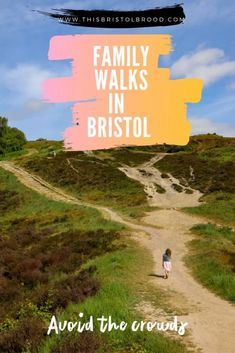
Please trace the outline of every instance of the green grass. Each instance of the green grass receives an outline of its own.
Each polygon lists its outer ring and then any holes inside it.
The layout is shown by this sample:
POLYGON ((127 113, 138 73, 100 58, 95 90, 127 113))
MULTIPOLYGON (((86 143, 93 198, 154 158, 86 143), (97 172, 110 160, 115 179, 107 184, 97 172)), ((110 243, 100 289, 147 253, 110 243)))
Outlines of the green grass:
POLYGON ((156 190, 158 193, 162 194, 166 193, 166 190, 160 185, 156 183, 154 183, 156 190))
POLYGON ((4 155, 0 155, 0 161, 9 160, 13 160, 25 155, 27 153, 27 149, 23 149, 23 150, 13 152, 9 152, 4 155))
POLYGON ((194 240, 190 241, 189 246, 189 251, 190 251, 185 260, 188 266, 191 270, 196 279, 200 281, 203 285, 221 297, 235 304, 235 278, 234 274, 235 270, 235 233, 228 227, 219 227, 212 224, 200 224, 193 227, 192 231, 196 236, 194 240))
POLYGON ((213 193, 202 198, 205 203, 197 207, 190 208, 186 208, 183 210, 189 213, 193 214, 211 219, 225 224, 229 224, 233 225, 235 221, 235 194, 221 193, 213 193))
MULTIPOLYGON (((135 320, 141 319, 142 315, 135 312, 134 307, 140 300, 141 291, 146 290, 147 273, 152 267, 152 262, 146 251, 138 247, 133 243, 129 243, 128 247, 110 254, 103 256, 88 263, 87 266, 97 266, 96 277, 102 283, 102 287, 96 296, 90 298, 80 305, 70 305, 60 317, 61 320, 67 319, 76 320, 80 312, 84 312, 86 319, 92 314, 95 318, 103 316, 112 316, 113 321, 119 322, 124 321, 128 323, 128 327, 126 331, 112 331, 101 335, 96 325, 97 334, 102 336, 103 341, 99 351, 100 352, 161 353, 181 353, 186 352, 185 348, 180 344, 153 332, 131 332, 130 327, 131 323, 135 320)), ((50 337, 40 349, 39 353, 50 353, 51 349, 61 344, 66 335, 59 337, 55 335, 51 335, 50 337)), ((159 291, 159 305, 160 307, 162 298, 159 291)), ((157 318, 152 319, 157 321, 157 318)))
POLYGON ((164 175, 169 173, 178 179, 184 185, 201 191, 204 195, 201 200, 205 202, 197 207, 184 209, 187 212, 212 219, 221 222, 231 224, 235 222, 235 139, 229 138, 224 138, 213 135, 205 135, 191 138, 190 142, 186 150, 173 154, 168 155, 154 165, 162 171, 164 175))
POLYGON ((210 150, 205 151, 201 153, 202 158, 209 159, 221 162, 231 162, 235 160, 235 150, 234 146, 231 145, 231 146, 218 147, 210 150))
MULTIPOLYGON (((76 318, 79 312, 96 317, 103 315, 111 315, 114 321, 124 320, 129 323, 142 317, 141 313, 136 314, 134 306, 146 298, 153 301, 155 306, 162 308, 166 304, 162 293, 156 289, 149 289, 148 276, 152 268, 152 260, 148 253, 124 237, 123 226, 114 222, 104 220, 99 212, 91 208, 75 206, 59 202, 51 201, 20 184, 12 174, 0 169, 0 189, 1 197, 0 201, 1 221, 0 255, 2 272, 0 279, 1 285, 1 318, 0 327, 1 335, 0 344, 2 352, 8 352, 1 347, 8 345, 23 345, 25 351, 32 353, 60 352, 58 346, 62 347, 62 352, 67 352, 66 348, 73 340, 84 341, 87 335, 71 337, 67 343, 65 335, 59 337, 54 335, 45 338, 43 334, 52 314, 72 320, 76 318), (26 259, 30 260, 31 267, 40 261, 46 264, 38 268, 36 275, 41 271, 43 275, 49 275, 46 283, 31 279, 29 284, 24 278, 19 280, 15 273, 22 277, 23 271, 28 275, 27 268, 19 273, 18 265, 23 264, 26 259), (51 309, 56 297, 59 301, 69 294, 70 286, 75 286, 73 292, 82 294, 77 300, 73 299, 66 307, 60 306, 51 309), (92 295, 83 297, 82 290, 83 286, 85 291, 94 285, 96 289, 92 295), (3 259, 7 253, 8 261, 3 259), (69 254, 68 250, 72 252, 72 258, 69 254), (4 273, 8 275, 7 282, 4 273), (54 261, 48 266, 47 262, 54 261), (28 348, 24 347, 27 341, 28 348)), ((99 352, 152 353, 183 353, 187 352, 180 344, 170 340, 157 333, 134 333, 129 329, 122 333, 118 331, 100 336, 98 332, 94 332, 93 342, 100 345, 99 352)), ((95 352, 89 345, 91 336, 84 344, 88 352, 95 352)))
POLYGON ((100 284, 93 279, 91 270, 82 271, 81 266, 90 259, 118 248, 118 239, 123 228, 121 224, 105 220, 97 210, 49 200, 24 186, 17 181, 16 177, 0 168, 0 210, 1 214, 0 227, 0 266, 1 270, 0 279, 0 329, 1 333, 0 344, 0 351, 6 353, 12 347, 12 351, 22 351, 28 341, 30 353, 37 352, 36 348, 43 337, 43 333, 45 329, 45 323, 51 315, 64 307, 71 302, 81 302, 98 291, 100 284))
MULTIPOLYGON (((23 166, 32 172, 38 174, 53 184, 62 188, 85 201, 108 206, 133 219, 143 217, 145 212, 150 211, 143 188, 139 183, 128 178, 121 172, 117 168, 123 164, 134 166, 139 165, 147 161, 159 152, 169 152, 168 156, 159 161, 156 165, 163 173, 163 175, 171 174, 180 180, 182 184, 199 190, 205 195, 204 200, 207 204, 188 211, 197 214, 226 222, 233 222, 232 215, 234 211, 234 202, 227 197, 230 193, 232 197, 235 192, 235 148, 235 140, 231 138, 226 138, 213 134, 192 136, 187 146, 156 145, 150 146, 117 148, 103 151, 94 151, 93 154, 87 155, 82 152, 63 152, 62 142, 56 141, 42 141, 28 142, 26 148, 31 152, 31 156, 24 156, 20 159, 23 166), (227 198, 226 205, 227 213, 224 207, 223 197, 227 198), (190 176, 192 168, 196 179, 190 176), (75 170, 68 165, 68 158, 75 170), (53 151, 57 152, 57 156, 53 158, 53 151)), ((165 192, 158 188, 158 192, 165 192)), ((190 188, 186 191, 190 194, 190 188)))
POLYGON ((46 156, 53 156, 55 151, 57 154, 63 150, 63 145, 62 141, 57 141, 43 140, 41 141, 28 141, 24 146, 22 150, 13 152, 9 152, 4 155, 0 155, 0 160, 21 160, 26 158, 31 155, 46 156))
MULTIPOLYGON (((126 164, 131 166, 135 166, 143 163, 147 161, 152 157, 154 152, 142 151, 141 148, 123 147, 121 148, 117 148, 113 149, 105 150, 92 151, 90 156, 98 160, 103 161, 109 161, 112 165, 119 166, 123 164, 126 164)), ((53 156, 53 152, 59 153, 64 150, 63 143, 60 141, 55 141, 44 140, 40 141, 31 141, 26 143, 25 150, 34 150, 38 156, 53 156)), ((82 152, 78 152, 74 153, 68 152, 68 154, 72 155, 76 155, 83 158, 87 156, 82 152)))
POLYGON ((40 157, 36 155, 24 160, 21 163, 25 168, 34 173, 39 175, 46 180, 79 198, 90 203, 94 203, 107 206, 129 215, 137 212, 140 213, 142 207, 142 214, 148 206, 146 196, 142 186, 137 182, 126 177, 124 173, 118 170, 117 166, 112 165, 108 159, 101 161, 93 156, 91 157, 79 152, 75 153, 70 152, 66 153, 59 153, 55 158, 40 157))
POLYGON ((28 149, 30 151, 34 151, 40 156, 48 156, 53 155, 54 150, 57 153, 63 150, 63 142, 61 141, 41 140, 42 141, 39 140, 35 141, 28 141, 24 148, 28 149))
MULTIPOLYGON (((111 160, 113 165, 119 166, 125 164, 133 167, 144 163, 145 162, 149 161, 154 155, 152 153, 144 152, 146 151, 141 151, 141 148, 137 149, 135 149, 131 147, 127 148, 123 147, 124 148, 119 148, 113 149, 106 151, 106 154, 109 154, 111 160)), ((95 156, 97 153, 99 156, 99 152, 95 152, 95 156)))
POLYGON ((17 181, 16 177, 12 174, 7 172, 0 168, 0 190, 13 190, 17 194, 12 207, 4 208, 4 200, 7 206, 8 201, 9 201, 6 194, 6 200, 2 199, 0 204, 1 206, 1 217, 0 224, 12 220, 28 217, 28 219, 32 219, 36 218, 41 219, 44 225, 57 221, 62 230, 67 229, 76 229, 90 231, 94 231, 99 229, 103 229, 109 231, 119 231, 124 228, 121 224, 109 221, 104 219, 99 211, 93 208, 85 207, 77 205, 73 205, 66 203, 53 201, 27 188, 17 181), (62 220, 61 225, 58 220, 60 220, 60 216, 62 220), (68 215, 67 219, 62 217, 68 215))
POLYGON ((178 153, 180 154, 168 155, 155 164, 156 167, 160 169, 164 173, 169 173, 181 181, 183 185, 188 185, 195 189, 199 190, 203 193, 207 195, 214 192, 235 193, 235 161, 229 161, 221 162, 211 159, 202 158, 200 153, 178 153), (192 170, 194 177, 191 175, 192 170))

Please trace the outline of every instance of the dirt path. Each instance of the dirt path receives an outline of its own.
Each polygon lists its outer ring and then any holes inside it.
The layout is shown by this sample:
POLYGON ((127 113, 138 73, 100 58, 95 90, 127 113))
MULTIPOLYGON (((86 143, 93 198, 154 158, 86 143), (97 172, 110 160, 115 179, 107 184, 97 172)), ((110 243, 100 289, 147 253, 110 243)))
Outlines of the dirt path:
MULTIPOLYGON (((171 204, 175 207, 181 207, 187 205, 193 206, 198 204, 199 193, 185 194, 185 192, 177 193, 172 190, 172 183, 180 183, 170 176, 169 180, 163 184, 166 191, 164 194, 159 194, 153 189, 154 197, 149 197, 150 203, 153 198, 156 205, 164 205, 165 209, 151 212, 142 220, 147 224, 138 225, 125 220, 115 212, 106 207, 98 206, 83 202, 52 186, 40 178, 31 174, 10 162, 0 162, 0 167, 15 174, 20 181, 28 187, 54 200, 66 202, 96 208, 111 219, 124 224, 135 230, 144 232, 150 235, 150 237, 139 237, 141 243, 150 249, 155 259, 155 275, 161 274, 161 257, 164 250, 168 247, 172 248, 174 252, 173 261, 174 269, 171 277, 167 281, 157 277, 152 277, 152 282, 169 292, 173 291, 177 294, 173 298, 178 304, 181 301, 182 308, 189 308, 187 316, 179 316, 180 320, 189 322, 190 334, 190 338, 197 348, 201 349, 203 353, 232 353, 235 345, 234 333, 235 321, 235 307, 212 294, 194 280, 185 266, 182 259, 187 252, 185 243, 190 239, 189 230, 194 224, 206 221, 183 213, 174 209, 170 209, 171 204), (157 230, 155 226, 162 227, 157 230)), ((152 158, 151 161, 136 168, 125 167, 121 170, 131 177, 145 185, 145 189, 148 195, 150 195, 151 185, 155 180, 157 184, 161 182, 161 176, 159 171, 155 172, 153 165, 157 159, 164 157, 163 155, 152 158), (146 176, 149 172, 154 175, 146 176)), ((153 320, 160 319, 150 310, 147 316, 153 320)))
MULTIPOLYGON (((143 218, 143 222, 160 228, 150 240, 142 239, 146 246, 152 251, 155 262, 155 274, 161 274, 161 257, 164 250, 168 247, 174 250, 173 261, 174 268, 171 278, 167 281, 157 279, 157 284, 170 291, 174 290, 177 294, 175 298, 175 302, 184 303, 182 307, 189 308, 187 316, 181 316, 181 319, 188 322, 191 329, 192 338, 195 345, 205 353, 232 353, 235 342, 234 335, 231 328, 235 328, 235 307, 217 297, 195 281, 186 267, 182 259, 187 253, 187 249, 186 244, 192 237, 189 230, 194 225, 200 223, 207 223, 205 219, 185 214, 175 208, 194 207, 200 204, 199 199, 203 195, 199 192, 183 185, 176 179, 172 175, 168 174, 168 178, 162 177, 162 173, 153 166, 167 154, 158 154, 149 161, 137 167, 124 166, 121 170, 129 177, 140 182, 144 187, 150 205, 162 207, 162 210, 150 212, 147 216, 143 218), (158 185, 164 190, 164 193, 158 193, 158 185), (178 191, 175 185, 179 185, 178 191)), ((189 171, 193 174, 192 170, 189 171)))

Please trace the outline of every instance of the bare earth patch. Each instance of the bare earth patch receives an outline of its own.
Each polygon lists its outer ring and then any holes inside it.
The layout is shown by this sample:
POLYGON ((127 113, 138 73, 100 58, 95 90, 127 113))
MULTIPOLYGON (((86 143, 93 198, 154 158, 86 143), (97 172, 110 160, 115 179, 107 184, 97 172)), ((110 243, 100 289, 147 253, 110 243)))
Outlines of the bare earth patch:
POLYGON ((188 207, 192 207, 196 206, 200 204, 198 200, 202 195, 199 191, 191 189, 190 187, 182 185, 178 180, 171 175, 168 177, 164 177, 160 171, 154 167, 154 164, 163 158, 166 154, 162 153, 158 154, 149 161, 137 167, 131 167, 126 165, 118 169, 123 172, 130 178, 140 182, 143 186, 148 198, 149 204, 151 206, 156 206, 164 208, 169 208, 188 207), (165 192, 159 192, 159 186, 160 186, 165 192))

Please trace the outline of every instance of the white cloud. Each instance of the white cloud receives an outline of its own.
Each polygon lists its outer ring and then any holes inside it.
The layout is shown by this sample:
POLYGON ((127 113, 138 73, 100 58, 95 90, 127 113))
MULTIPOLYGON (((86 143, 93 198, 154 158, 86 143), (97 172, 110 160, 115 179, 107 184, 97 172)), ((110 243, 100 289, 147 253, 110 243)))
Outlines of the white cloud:
POLYGON ((18 94, 22 97, 31 98, 39 98, 41 95, 42 85, 43 81, 53 76, 53 73, 48 70, 44 69, 39 66, 30 64, 19 64, 15 67, 10 69, 5 68, 0 70, 1 74, 1 83, 9 90, 18 94))
POLYGON ((227 123, 214 122, 208 118, 196 117, 194 117, 189 119, 192 125, 192 135, 202 134, 209 133, 214 133, 227 137, 235 137, 235 127, 227 123))
POLYGON ((21 63, 11 68, 4 66, 0 66, 0 78, 1 76, 0 85, 1 91, 4 92, 4 102, 6 115, 14 120, 20 120, 36 115, 44 110, 49 108, 52 104, 48 103, 42 101, 42 85, 45 79, 63 76, 69 76, 71 73, 71 68, 69 64, 62 64, 54 71, 44 68, 39 65, 26 63, 21 63))
POLYGON ((207 86, 225 77, 230 76, 235 76, 235 61, 226 60, 224 51, 220 49, 216 48, 208 48, 206 49, 199 49, 193 53, 187 54, 183 56, 177 61, 173 64, 172 69, 172 75, 176 77, 185 77, 200 78, 204 80, 204 84, 207 86))
POLYGON ((43 68, 38 65, 28 64, 19 64, 12 68, 0 67, 0 73, 1 81, 0 83, 5 93, 4 103, 10 108, 7 111, 7 116, 13 120, 21 120, 38 113, 48 108, 50 104, 46 103, 42 101, 42 85, 43 81, 51 77, 56 77, 56 74, 49 70, 43 68))

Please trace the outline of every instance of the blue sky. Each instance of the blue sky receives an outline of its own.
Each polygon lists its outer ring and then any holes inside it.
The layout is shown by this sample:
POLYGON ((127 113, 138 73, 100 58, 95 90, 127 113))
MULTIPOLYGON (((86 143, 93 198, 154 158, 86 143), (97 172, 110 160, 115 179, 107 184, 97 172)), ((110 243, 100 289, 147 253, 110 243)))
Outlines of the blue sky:
POLYGON ((92 33, 104 34, 115 33, 159 33, 172 34, 174 50, 170 56, 161 58, 160 66, 170 67, 172 71, 172 78, 193 77, 203 78, 205 83, 202 100, 199 104, 188 104, 188 117, 192 124, 194 134, 200 133, 213 132, 227 136, 235 136, 235 38, 234 34, 235 16, 235 0, 185 0, 184 6, 186 17, 185 24, 173 27, 129 30, 124 29, 116 30, 107 30, 85 29, 60 24, 31 10, 35 9, 44 10, 49 10, 53 8, 104 9, 142 9, 157 6, 173 5, 174 1, 162 0, 134 0, 130 1, 122 0, 96 0, 80 1, 22 0, 0 0, 1 10, 0 33, 1 54, 0 69, 0 92, 1 106, 0 115, 7 117, 11 125, 20 128, 25 132, 28 139, 35 139, 41 137, 52 139, 62 139, 63 130, 72 124, 71 104, 46 104, 41 101, 41 85, 44 80, 50 77, 63 76, 69 75, 71 67, 69 61, 51 61, 47 60, 49 41, 53 35, 92 33))

